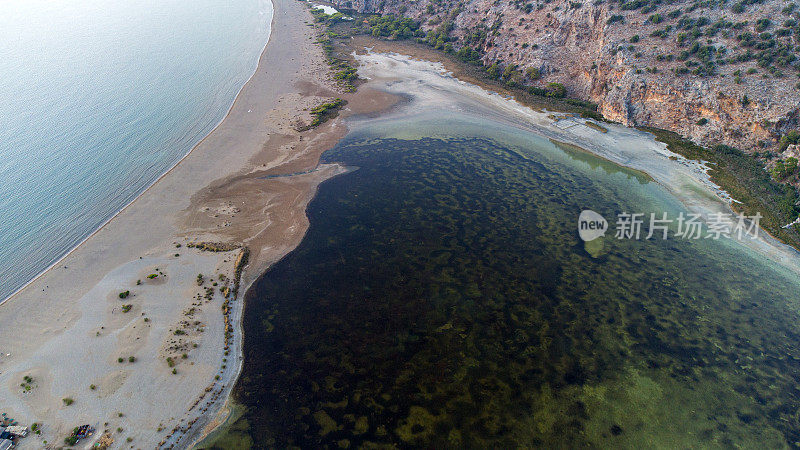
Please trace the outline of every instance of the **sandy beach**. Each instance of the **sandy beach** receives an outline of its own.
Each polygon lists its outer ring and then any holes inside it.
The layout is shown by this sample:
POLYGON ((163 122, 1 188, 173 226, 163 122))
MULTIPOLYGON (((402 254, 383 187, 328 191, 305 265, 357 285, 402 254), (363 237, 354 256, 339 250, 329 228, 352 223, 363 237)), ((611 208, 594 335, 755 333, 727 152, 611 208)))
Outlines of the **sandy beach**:
POLYGON ((317 30, 304 24, 313 22, 306 3, 289 0, 275 0, 271 35, 255 73, 241 91, 225 119, 174 168, 62 260, 0 306, 0 410, 23 425, 40 424, 41 433, 19 440, 19 448, 59 447, 75 426, 88 424, 97 429, 93 437, 78 444, 82 449, 106 433, 115 448, 187 447, 215 421, 238 372, 241 337, 238 327, 243 293, 255 277, 298 244, 308 225, 303 211, 319 183, 343 170, 337 166, 316 167, 319 155, 346 132, 335 120, 303 133, 295 131, 298 121, 310 121, 309 109, 339 95, 329 77, 323 54, 315 42, 317 30), (242 269, 238 294, 234 296, 238 269, 242 269), (309 173, 288 177, 266 177, 305 171, 309 173))

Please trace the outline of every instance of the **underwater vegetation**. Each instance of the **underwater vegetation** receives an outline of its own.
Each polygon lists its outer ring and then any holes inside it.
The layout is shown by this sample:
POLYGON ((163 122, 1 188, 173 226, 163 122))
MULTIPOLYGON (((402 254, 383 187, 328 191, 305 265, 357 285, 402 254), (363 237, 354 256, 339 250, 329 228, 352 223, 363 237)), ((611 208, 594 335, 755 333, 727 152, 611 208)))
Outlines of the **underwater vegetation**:
POLYGON ((535 152, 504 145, 500 139, 419 138, 405 140, 358 135, 346 139, 323 157, 359 169, 325 182, 308 208, 310 227, 302 245, 267 271, 248 294, 244 316, 245 360, 234 398, 247 410, 219 442, 240 442, 242 448, 312 448, 719 447, 789 447, 800 441, 800 335, 797 329, 797 282, 740 249, 712 241, 626 241, 607 236, 598 256, 589 255, 577 235, 577 213, 588 207, 611 219, 618 211, 659 211, 670 207, 661 188, 641 177, 597 173, 598 162, 580 170, 535 152))

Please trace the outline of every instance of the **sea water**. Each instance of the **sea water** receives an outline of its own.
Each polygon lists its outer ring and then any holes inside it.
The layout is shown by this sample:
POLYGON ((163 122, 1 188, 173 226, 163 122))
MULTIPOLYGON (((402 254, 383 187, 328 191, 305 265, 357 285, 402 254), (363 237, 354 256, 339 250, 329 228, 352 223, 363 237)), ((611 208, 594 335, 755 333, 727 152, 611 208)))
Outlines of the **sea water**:
POLYGON ((0 302, 12 294, 93 232, 174 165, 223 118, 242 86, 254 71, 271 30, 272 4, 267 0, 134 0, 122 2, 110 0, 10 0, 0 3, 0 221, 0 302))

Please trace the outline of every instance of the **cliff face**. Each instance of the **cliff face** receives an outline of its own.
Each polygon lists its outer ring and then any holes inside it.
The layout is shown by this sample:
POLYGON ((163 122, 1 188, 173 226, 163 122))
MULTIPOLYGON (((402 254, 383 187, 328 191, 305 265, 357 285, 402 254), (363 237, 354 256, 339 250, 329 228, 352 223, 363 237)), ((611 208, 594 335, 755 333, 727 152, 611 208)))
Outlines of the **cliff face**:
POLYGON ((600 112, 607 118, 630 126, 645 125, 671 130, 702 144, 724 143, 750 152, 776 148, 778 139, 789 130, 797 128, 800 99, 796 53, 800 54, 800 14, 785 0, 767 0, 750 5, 682 0, 645 0, 584 2, 556 0, 534 2, 491 0, 333 0, 336 5, 364 12, 401 15, 419 20, 424 30, 441 30, 443 24, 450 24, 449 38, 455 50, 467 45, 482 51, 484 64, 517 65, 516 81, 535 86, 556 82, 566 86, 568 95, 598 103, 600 112))

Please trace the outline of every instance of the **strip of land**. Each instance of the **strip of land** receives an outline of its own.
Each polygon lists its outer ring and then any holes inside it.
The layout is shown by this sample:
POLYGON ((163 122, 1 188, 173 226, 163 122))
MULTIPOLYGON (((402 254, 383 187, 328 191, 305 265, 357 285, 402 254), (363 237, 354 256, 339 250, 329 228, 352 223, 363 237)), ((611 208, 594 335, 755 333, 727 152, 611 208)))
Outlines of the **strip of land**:
POLYGON ((304 210, 319 183, 343 170, 337 166, 317 166, 319 154, 343 136, 345 128, 334 120, 306 130, 313 119, 310 110, 339 96, 313 28, 306 3, 290 0, 275 0, 271 37, 254 75, 243 88, 224 121, 175 167, 70 254, 0 306, 0 411, 24 425, 38 424, 38 431, 19 441, 20 449, 62 445, 75 427, 87 424, 96 430, 88 442, 100 439, 117 447, 187 446, 213 425, 239 370, 241 338, 239 327, 243 291, 266 267, 296 246, 308 228, 304 210))

